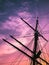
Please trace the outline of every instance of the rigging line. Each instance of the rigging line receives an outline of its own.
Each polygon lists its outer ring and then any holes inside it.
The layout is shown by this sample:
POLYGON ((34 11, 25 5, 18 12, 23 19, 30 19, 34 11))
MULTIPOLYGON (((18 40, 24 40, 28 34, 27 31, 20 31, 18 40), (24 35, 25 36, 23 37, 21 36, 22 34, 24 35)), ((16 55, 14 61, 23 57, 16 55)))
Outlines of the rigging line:
POLYGON ((48 43, 46 42, 42 48, 41 50, 42 50, 46 47, 48 43))
MULTIPOLYGON (((15 56, 13 57, 14 56, 10 57, 8 58, 10 59, 15 58, 15 56)), ((7 44, 7 46, 8 46, 8 45, 7 44)))
MULTIPOLYGON (((15 61, 13 62, 12 63, 15 63, 15 61)), ((8 62, 8 63, 11 63, 11 62, 8 62)), ((28 46, 30 43, 27 45, 28 46)), ((19 58, 19 59, 21 59, 19 58)), ((32 40, 31 40, 32 41, 32 40)), ((20 57, 20 56, 19 56, 20 57)), ((15 59, 16 60, 16 59, 15 59)), ((3 64, 3 63, 2 63, 3 64)))
MULTIPOLYGON (((40 47, 43 47, 41 45, 40 43, 40 47)), ((46 54, 48 55, 47 52, 46 54)), ((45 56, 44 58, 46 59, 45 56)), ((40 42, 40 41, 39 40, 39 42, 40 42)), ((46 49, 45 48, 45 50, 46 50, 46 49)), ((42 52, 43 52, 43 51, 42 50, 42 52)), ((44 55, 43 54, 43 56, 44 56, 44 55)))
MULTIPOLYGON (((41 59, 41 61, 43 65, 43 61, 41 59)), ((42 57, 43 57, 42 53, 41 56, 42 57)))
POLYGON ((30 61, 30 65, 32 64, 32 60, 30 58, 31 63, 30 61))
POLYGON ((18 62, 19 60, 22 56, 22 54, 20 54, 18 60, 16 58, 14 62, 13 60, 13 63, 16 63, 16 59, 18 62))
POLYGON ((43 48, 46 47, 47 43, 47 41, 44 46, 43 46, 41 50, 45 49, 43 48))
MULTIPOLYGON (((18 56, 20 59, 20 54, 18 56)), ((12 63, 13 64, 15 61, 12 62, 12 63)), ((17 59, 18 61, 18 58, 15 59, 16 60, 17 59)), ((15 56, 13 57, 15 58, 15 56)))
POLYGON ((17 61, 15 60, 19 60, 16 58, 12 63, 11 61, 12 64, 10 65, 15 65, 13 64, 17 61))
POLYGON ((37 50, 37 54, 40 49, 39 45, 38 43, 37 50))
MULTIPOLYGON (((30 41, 30 43, 28 44, 33 45, 31 44, 32 43, 33 39, 30 41)), ((20 59, 20 60, 22 60, 20 59)), ((19 63, 21 62, 21 61, 19 63)), ((28 46, 28 45, 27 45, 28 46)))
MULTIPOLYGON (((32 45, 30 43, 35 39, 33 38, 29 43, 27 46, 32 45)), ((17 59, 16 57, 15 61, 17 59)), ((19 57, 20 59, 20 54, 19 57)), ((24 50, 25 52, 25 49, 24 50)), ((13 63, 13 62, 12 61, 12 63, 13 63)))
POLYGON ((15 64, 16 60, 19 60, 20 58, 21 53, 20 55, 19 53, 19 57, 18 55, 19 58, 17 58, 13 61, 12 65, 13 65, 14 62, 15 64))
MULTIPOLYGON (((41 46, 40 42, 39 40, 39 45, 40 43, 39 48, 41 47, 42 49, 42 44, 41 46)), ((43 54, 45 61, 46 59, 44 55, 45 54, 43 54)))
MULTIPOLYGON (((32 30, 36 31, 33 27, 22 18, 20 18, 25 24, 26 22, 26 26, 27 24, 32 30)), ((48 40, 42 35, 37 31, 39 35, 40 36, 46 41, 48 42, 48 40)))
MULTIPOLYGON (((43 51, 45 45, 42 47, 41 43, 40 45, 41 49, 39 50, 43 51)), ((39 42, 40 44, 40 41, 39 42)))
MULTIPOLYGON (((45 57, 44 54, 41 54, 41 58, 43 55, 45 60, 47 59, 45 57)), ((40 47, 42 47, 41 44, 40 47)), ((40 41, 39 42, 40 44, 40 41)), ((42 50, 42 52, 43 52, 43 51, 42 50)))
POLYGON ((29 48, 32 44, 32 41, 35 39, 33 38, 27 46, 28 46, 29 48), (30 46, 29 46, 29 45, 30 45, 30 46))
MULTIPOLYGON (((47 53, 43 52, 43 49, 42 52, 44 53, 48 55, 48 56, 49 58, 49 54, 48 54, 46 49, 45 47, 46 52, 47 53)), ((40 43, 40 47, 42 47, 41 45, 40 43)), ((43 48, 44 48, 44 47, 43 47, 43 48)))
MULTIPOLYGON (((31 60, 30 65, 33 63, 31 60)), ((37 48, 38 50, 38 47, 37 48)))
POLYGON ((43 54, 43 58, 46 60, 44 53, 43 54))
MULTIPOLYGON (((40 51, 40 47, 38 43, 38 45, 40 51)), ((40 62, 42 61, 41 59, 40 62)), ((38 42, 39 42, 39 41, 38 40, 38 42)))
MULTIPOLYGON (((29 43, 27 46, 30 47, 28 46, 32 44, 29 44, 35 39, 33 38, 29 43)), ((19 60, 21 55, 22 57, 22 55, 21 53, 19 56, 19 60)), ((24 51, 26 50, 25 48, 24 51)), ((15 58, 15 60, 16 60, 16 59, 15 58)), ((13 62, 14 62, 14 61, 13 60, 13 62)))
MULTIPOLYGON (((31 53, 35 53, 34 52, 24 45, 18 40, 16 39, 12 36, 9 37, 12 37, 14 39, 24 47, 30 51, 31 53)), ((45 62, 49 65, 49 63, 40 57, 39 58, 45 62)), ((7 42, 4 38, 3 40, 6 42, 7 42)))
MULTIPOLYGON (((41 50, 43 50, 43 48, 47 45, 47 41, 41 50)), ((43 34, 42 32, 40 31, 43 34)), ((39 25, 40 26, 40 25, 39 25)), ((41 27, 40 28, 41 28, 41 27)), ((41 29, 42 30, 42 29, 41 29)))
MULTIPOLYGON (((2 40, 6 42, 13 47, 18 50, 25 55, 33 60, 35 59, 33 58, 29 55, 17 47, 11 43, 9 42, 5 39, 2 40)), ((35 62, 36 62, 41 65, 43 64, 39 63, 36 59, 35 62)), ((49 64, 49 63, 48 62, 48 64, 49 64)))
MULTIPOLYGON (((32 60, 30 59, 31 62, 30 62, 30 65, 32 64, 32 60)), ((32 42, 31 42, 32 43, 32 42)), ((31 44, 32 45, 32 44, 31 44)))
MULTIPOLYGON (((18 40, 12 36, 11 35, 9 36, 13 39, 25 48, 30 51, 31 51, 28 47, 23 44, 18 40)), ((32 50, 32 52, 33 52, 33 51, 32 50)))
MULTIPOLYGON (((49 30, 46 31, 43 31, 43 29, 41 29, 41 31, 40 31, 43 34, 49 33, 49 30), (43 32, 46 32, 46 33, 43 32), (42 32, 41 31, 42 31, 42 32)), ((40 25, 39 25, 40 26, 40 25)), ((41 27, 40 28, 41 28, 41 27)))
MULTIPOLYGON (((20 58, 21 59, 23 56, 22 55, 24 54, 19 55, 19 57, 18 62, 20 58), (22 57, 21 58, 21 56, 22 56, 22 57)), ((16 58, 15 61, 12 62, 15 63, 17 58, 16 58)), ((25 51, 25 50, 24 49, 24 51, 25 51)))
POLYGON ((21 38, 30 37, 35 36, 31 34, 31 35, 19 36, 17 36, 17 38, 21 38))
MULTIPOLYGON (((49 30, 47 31, 43 31, 42 28, 39 32, 42 34, 49 34, 49 30)), ((39 26, 41 29, 40 25, 39 26)))
POLYGON ((47 52, 47 48, 45 48, 46 53, 49 58, 49 54, 47 52))
MULTIPOLYGON (((42 29, 40 25, 39 26, 41 29, 40 33, 41 32, 43 34, 48 34, 49 33, 49 29, 48 31, 43 31, 43 27, 42 29), (47 33, 44 33, 45 32, 47 33)), ((48 26, 48 23, 47 24, 48 26)), ((45 27, 45 26, 44 25, 44 27, 45 27)))
POLYGON ((47 52, 47 48, 45 48, 46 54, 47 52))
MULTIPOLYGON (((27 46, 29 47, 31 44, 30 44, 34 40, 34 38, 29 43, 27 46)), ((27 49, 24 49, 24 51, 27 49)), ((22 53, 21 56, 22 56, 22 53)), ((21 57, 19 56, 19 57, 21 57)), ((19 59, 20 59, 20 58, 19 59)))
MULTIPOLYGON (((29 43, 27 46, 30 47, 31 44, 34 39, 34 37, 29 43)), ((19 65, 19 64, 22 60, 20 58, 20 62, 17 64, 19 65)), ((26 48, 25 51, 27 50, 26 48)))
POLYGON ((38 25, 41 30, 40 31, 42 34, 42 29, 40 25, 38 25))
MULTIPOLYGON (((30 43, 29 42, 30 45, 29 46, 27 45, 29 48, 30 46, 32 41, 32 39, 30 43)), ((20 62, 17 64, 19 65, 19 63, 24 59, 21 60, 20 58, 20 62)), ((27 49, 26 48, 26 50, 27 50, 27 49)))
POLYGON ((43 34, 49 34, 49 30, 45 31, 43 31, 43 34))
POLYGON ((22 36, 23 38, 28 37, 32 37, 34 35, 25 35, 27 36, 22 36))
MULTIPOLYGON (((6 42, 15 48, 16 49, 23 53, 25 55, 33 60, 35 59, 33 58, 29 55, 17 47, 9 42, 5 39, 2 40, 6 42)), ((49 65, 49 63, 45 60, 40 57, 39 56, 40 59, 49 65)), ((30 50, 31 53, 34 53, 28 48, 26 49, 30 50)), ((41 65, 36 59, 35 61, 41 65)), ((21 42, 21 44, 22 44, 22 43, 21 42)))
POLYGON ((43 30, 48 24, 47 22, 42 29, 43 30))
MULTIPOLYGON (((39 26, 41 30, 39 31, 41 34, 46 34, 44 33, 45 31, 44 32, 40 25, 39 26)), ((46 33, 47 34, 47 33, 46 33)))
POLYGON ((31 43, 32 42, 34 38, 31 40, 30 45, 31 43))
MULTIPOLYGON (((38 43, 39 50, 41 46, 40 47, 38 43)), ((42 62, 42 60, 38 60, 41 62, 42 62)), ((40 43, 39 40, 38 42, 40 43)), ((42 53, 41 56, 42 58, 42 53)))
MULTIPOLYGON (((19 64, 22 60, 24 56, 25 55, 20 55, 23 57, 19 58, 19 60, 17 64, 18 65, 19 65, 19 64)), ((16 63, 15 61, 14 63, 16 63)))
POLYGON ((42 52, 41 47, 42 47, 39 40, 38 42, 40 43, 38 45, 40 46, 40 47, 39 47, 42 52))

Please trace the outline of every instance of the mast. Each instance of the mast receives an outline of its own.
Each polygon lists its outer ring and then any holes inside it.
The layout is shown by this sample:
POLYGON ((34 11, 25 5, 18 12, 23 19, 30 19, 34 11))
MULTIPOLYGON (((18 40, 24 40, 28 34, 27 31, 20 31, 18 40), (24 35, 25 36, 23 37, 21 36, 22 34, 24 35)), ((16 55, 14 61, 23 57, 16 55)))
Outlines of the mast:
POLYGON ((33 50, 34 54, 33 59, 34 57, 33 63, 33 65, 36 65, 36 62, 34 60, 36 60, 36 53, 38 42, 38 34, 37 30, 38 24, 38 19, 37 17, 36 24, 35 30, 34 37, 35 35, 34 45, 34 49, 33 50))
POLYGON ((48 42, 48 41, 44 36, 39 33, 37 29, 38 27, 38 17, 36 21, 36 25, 35 29, 29 24, 21 18, 21 20, 27 24, 32 30, 34 30, 35 33, 34 34, 35 38, 34 43, 34 48, 32 52, 28 47, 27 47, 24 45, 19 41, 12 36, 10 34, 11 39, 12 38, 19 43, 28 50, 34 55, 32 57, 17 47, 11 43, 7 41, 5 40, 7 39, 3 39, 3 41, 7 42, 9 44, 14 47, 14 48, 18 50, 28 57, 32 60, 33 64, 30 65, 38 65, 36 64, 41 65, 43 65, 39 62, 38 62, 37 58, 41 59, 43 61, 48 65, 49 65, 49 63, 45 60, 40 57, 41 51, 40 50, 37 52, 36 53, 37 49, 38 41, 38 37, 41 36, 44 40, 48 42))
MULTIPOLYGON (((35 59, 33 58, 29 55, 17 47, 11 43, 9 42, 5 39, 3 39, 3 40, 16 49, 25 55, 31 59, 32 59, 32 61, 35 59)), ((36 62, 41 65, 43 65, 41 63, 36 60, 34 61, 36 62)))
MULTIPOLYGON (((47 43, 48 41, 42 34, 41 35, 37 29, 38 27, 38 18, 37 16, 36 25, 35 29, 28 23, 22 18, 20 18, 23 22, 29 26, 32 30, 34 30, 35 33, 34 34, 35 38, 34 43, 34 50, 33 48, 34 55, 32 57, 34 58, 33 62, 32 60, 30 65, 36 65, 38 64, 34 61, 38 58, 40 58, 42 60, 40 57, 41 51, 40 49, 37 53, 36 53, 38 42, 38 38, 39 36, 43 38, 47 43)), ((46 63, 47 64, 49 65, 49 63, 47 63, 47 60, 46 63)), ((45 60, 44 61, 45 63, 45 60)))
POLYGON ((35 30, 34 37, 35 38, 34 43, 34 50, 33 48, 34 55, 31 56, 35 59, 32 61, 31 60, 31 64, 29 65, 36 65, 38 64, 34 61, 35 60, 40 57, 41 52, 40 49, 38 53, 35 51, 37 51, 38 41, 38 36, 39 38, 38 33, 38 29, 37 31, 38 25, 38 17, 37 17, 35 30))

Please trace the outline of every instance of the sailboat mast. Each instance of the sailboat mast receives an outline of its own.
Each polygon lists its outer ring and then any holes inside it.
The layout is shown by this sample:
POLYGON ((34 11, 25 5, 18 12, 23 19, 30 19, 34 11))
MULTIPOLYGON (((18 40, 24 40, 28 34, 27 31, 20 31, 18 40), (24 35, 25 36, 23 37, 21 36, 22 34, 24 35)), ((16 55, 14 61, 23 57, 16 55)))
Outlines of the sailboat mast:
MULTIPOLYGON (((34 34, 35 38, 34 43, 34 50, 33 48, 34 55, 33 57, 36 61, 36 54, 38 42, 38 34, 37 30, 38 26, 38 17, 36 21, 35 33, 34 34)), ((37 65, 35 61, 33 59, 33 65, 37 65)))

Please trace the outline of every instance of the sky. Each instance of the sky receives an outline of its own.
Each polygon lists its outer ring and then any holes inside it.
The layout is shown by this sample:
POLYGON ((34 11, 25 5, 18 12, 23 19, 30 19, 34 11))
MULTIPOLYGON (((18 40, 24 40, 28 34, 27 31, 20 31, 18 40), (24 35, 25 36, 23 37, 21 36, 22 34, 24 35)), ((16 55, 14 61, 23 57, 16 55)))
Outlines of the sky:
MULTIPOLYGON (((27 51, 27 53, 31 55, 29 51, 26 50, 24 49, 26 48, 24 48, 18 43, 9 36, 9 35, 13 35, 14 37, 20 41, 25 45, 32 50, 34 46, 34 39, 32 42, 32 40, 34 37, 34 31, 21 20, 20 17, 21 17, 33 27, 35 28, 36 24, 36 22, 37 16, 39 21, 38 30, 40 33, 41 34, 49 41, 49 0, 0 0, 0 64, 3 65, 13 65, 14 64, 15 65, 15 64, 18 65, 18 64, 21 65, 27 65, 31 63, 29 61, 31 61, 30 58, 27 57, 17 50, 2 40, 3 38, 7 40, 24 51, 26 52, 27 51), (20 55, 20 59, 18 58, 20 55), (22 59, 23 57, 23 61, 22 59), (11 63, 13 62, 13 64, 11 63), (28 64, 27 62, 28 61, 28 64), (20 61, 20 64, 19 63, 20 61)), ((41 37, 39 37, 39 41, 38 44, 39 42, 38 47, 38 51, 39 49, 42 50, 42 52, 41 57, 49 62, 49 42, 47 42, 41 37)), ((41 62, 43 63, 42 60, 41 62)))

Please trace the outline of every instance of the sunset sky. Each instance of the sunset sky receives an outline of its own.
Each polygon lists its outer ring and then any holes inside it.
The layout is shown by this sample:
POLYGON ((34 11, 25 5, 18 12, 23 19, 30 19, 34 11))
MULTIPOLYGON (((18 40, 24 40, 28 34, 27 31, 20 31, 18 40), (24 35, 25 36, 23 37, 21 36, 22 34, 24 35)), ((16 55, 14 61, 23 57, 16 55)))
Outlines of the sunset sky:
MULTIPOLYGON (((31 62, 30 58, 29 58, 26 56, 22 54, 22 53, 15 49, 11 46, 2 40, 3 38, 7 40, 13 44, 29 54, 30 52, 29 51, 27 52, 28 51, 24 49, 26 48, 24 48, 18 43, 9 36, 9 35, 13 35, 14 37, 20 41, 25 45, 32 50, 34 46, 34 41, 33 37, 34 39, 34 31, 21 20, 20 17, 21 17, 33 27, 35 28, 36 22, 37 17, 36 19, 37 15, 38 17, 39 23, 38 28, 38 32, 39 30, 40 34, 42 34, 48 41, 47 43, 42 37, 39 37, 38 47, 38 51, 40 49, 42 52, 41 57, 47 61, 48 62, 49 62, 49 0, 0 0, 0 65, 26 65, 30 65, 30 60, 31 62), (33 39, 33 41, 31 40, 33 39), (19 63, 20 61, 20 64, 19 63)), ((41 63, 43 63, 42 60, 41 63)))

